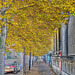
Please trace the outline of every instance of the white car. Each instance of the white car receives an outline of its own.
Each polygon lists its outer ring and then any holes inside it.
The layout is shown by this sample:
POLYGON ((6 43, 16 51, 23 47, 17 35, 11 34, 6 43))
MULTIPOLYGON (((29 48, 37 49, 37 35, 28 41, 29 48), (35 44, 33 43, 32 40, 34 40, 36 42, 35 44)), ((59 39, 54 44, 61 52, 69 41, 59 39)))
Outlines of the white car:
POLYGON ((10 72, 18 73, 16 72, 21 71, 21 64, 20 64, 15 61, 15 62, 9 64, 5 64, 5 73, 10 72))

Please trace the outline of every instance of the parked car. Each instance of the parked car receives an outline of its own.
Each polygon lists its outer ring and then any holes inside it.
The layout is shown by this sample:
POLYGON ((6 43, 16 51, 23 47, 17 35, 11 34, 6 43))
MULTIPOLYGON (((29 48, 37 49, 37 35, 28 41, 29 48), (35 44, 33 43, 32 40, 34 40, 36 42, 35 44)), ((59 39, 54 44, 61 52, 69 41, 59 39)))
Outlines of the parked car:
POLYGON ((20 64, 16 61, 14 62, 9 64, 5 64, 5 73, 9 72, 13 72, 17 74, 18 71, 21 71, 21 64, 20 64))

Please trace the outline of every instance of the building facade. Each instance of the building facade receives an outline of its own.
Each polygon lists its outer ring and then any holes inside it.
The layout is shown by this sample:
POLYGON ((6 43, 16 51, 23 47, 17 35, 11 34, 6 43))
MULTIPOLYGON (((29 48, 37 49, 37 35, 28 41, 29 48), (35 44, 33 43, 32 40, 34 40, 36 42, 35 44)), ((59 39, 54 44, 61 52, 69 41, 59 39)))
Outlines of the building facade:
POLYGON ((59 28, 56 28, 56 32, 53 38, 53 49, 52 62, 53 62, 52 65, 53 70, 59 75, 75 75, 75 28, 74 30, 75 26, 75 16, 72 16, 69 20, 68 24, 64 24, 64 23, 61 24, 61 28, 57 29, 59 28))

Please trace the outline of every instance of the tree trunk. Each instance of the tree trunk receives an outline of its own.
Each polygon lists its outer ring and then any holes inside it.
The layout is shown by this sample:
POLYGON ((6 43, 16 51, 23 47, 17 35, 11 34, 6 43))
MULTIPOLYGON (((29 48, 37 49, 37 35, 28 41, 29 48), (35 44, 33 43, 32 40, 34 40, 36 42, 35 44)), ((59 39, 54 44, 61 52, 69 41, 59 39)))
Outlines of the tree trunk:
POLYGON ((34 65, 34 52, 33 55, 32 66, 34 65))
POLYGON ((26 64, 25 53, 25 47, 23 45, 23 75, 26 74, 26 64))
MULTIPOLYGON (((5 51, 6 41, 7 29, 7 24, 5 27, 4 24, 1 28, 0 41, 0 75, 4 75, 4 71, 5 61, 5 55, 4 57, 5 51)), ((9 9, 9 5, 8 7, 2 7, 2 10, 0 11, 0 15, 4 16, 6 11, 9 9)), ((6 25, 7 23, 7 19, 3 18, 5 19, 2 19, 2 23, 4 21, 6 25)), ((1 0, 4 2, 6 0, 1 0)))
POLYGON ((7 28, 8 27, 3 25, 1 28, 0 43, 0 75, 4 75, 4 72, 5 60, 4 56, 5 52, 6 40, 7 28))
POLYGON ((31 67, 31 51, 30 53, 29 64, 29 71, 31 67))

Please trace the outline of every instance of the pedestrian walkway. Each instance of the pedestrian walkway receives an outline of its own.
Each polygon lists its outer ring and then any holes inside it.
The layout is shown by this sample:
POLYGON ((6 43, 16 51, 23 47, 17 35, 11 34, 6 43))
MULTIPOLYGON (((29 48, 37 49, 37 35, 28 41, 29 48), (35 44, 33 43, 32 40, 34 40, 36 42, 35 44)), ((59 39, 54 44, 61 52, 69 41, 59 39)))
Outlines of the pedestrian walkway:
POLYGON ((38 62, 37 60, 37 64, 36 62, 33 67, 31 69, 26 75, 58 75, 56 74, 52 71, 52 68, 42 61, 40 59, 38 62))

